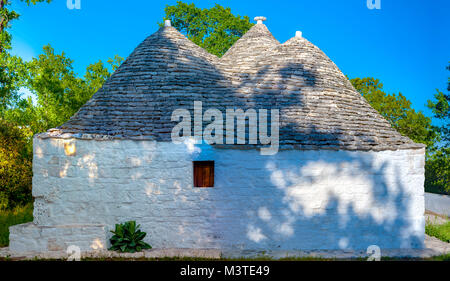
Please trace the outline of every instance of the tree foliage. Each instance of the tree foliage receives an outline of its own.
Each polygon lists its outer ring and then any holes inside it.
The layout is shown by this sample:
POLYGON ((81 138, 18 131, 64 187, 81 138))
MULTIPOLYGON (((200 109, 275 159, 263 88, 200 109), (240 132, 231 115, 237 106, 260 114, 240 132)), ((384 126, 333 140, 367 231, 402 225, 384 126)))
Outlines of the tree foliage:
MULTIPOLYGON (((175 28, 186 35, 192 41, 209 52, 220 57, 247 31, 253 26, 248 16, 242 17, 238 15, 233 15, 230 8, 225 8, 218 4, 209 9, 202 9, 197 7, 193 4, 188 4, 178 1, 176 5, 171 6, 167 5, 165 9, 165 20, 169 19, 175 28)), ((163 22, 158 24, 163 27, 163 22)))
POLYGON ((6 108, 12 107, 19 101, 20 97, 18 93, 20 87, 24 86, 25 84, 27 73, 26 65, 20 57, 16 56, 12 56, 5 52, 0 54, 0 117, 6 108))
MULTIPOLYGON (((112 74, 101 60, 96 63, 89 65, 83 78, 78 78, 73 69, 73 61, 67 57, 64 53, 56 54, 53 48, 49 45, 43 47, 43 53, 38 58, 34 58, 28 65, 28 73, 26 85, 36 97, 38 104, 34 104, 31 98, 23 99, 16 103, 15 107, 10 109, 5 112, 4 117, 8 120, 20 125, 29 127, 33 133, 38 133, 59 126, 65 122, 78 111, 81 106, 89 100, 92 96, 112 74)), ((111 68, 116 69, 123 59, 117 55, 114 59, 108 60, 111 68)))
POLYGON ((429 156, 426 162, 425 167, 425 187, 426 191, 430 192, 439 193, 445 193, 450 194, 450 147, 441 147, 429 156))
POLYGON ((23 205, 31 200, 31 188, 32 170, 31 165, 32 153, 29 145, 27 145, 31 136, 31 132, 29 130, 18 127, 0 118, 0 209, 13 208, 18 205, 23 205))
MULTIPOLYGON (((32 157, 31 146, 31 139, 32 133, 29 126, 19 126, 13 122, 6 120, 5 118, 9 111, 14 109, 24 103, 18 92, 20 88, 26 85, 28 78, 28 65, 19 57, 10 54, 12 37, 8 30, 10 28, 13 21, 19 18, 19 14, 10 8, 11 1, 7 0, 0 0, 0 209, 7 208, 13 208, 17 205, 25 204, 31 200, 32 157)), ((20 0, 29 5, 41 2, 51 2, 51 0, 20 0)))
MULTIPOLYGON (((7 31, 11 26, 12 21, 19 18, 19 14, 9 8, 11 1, 7 0, 0 0, 0 117, 6 108, 14 105, 14 103, 18 101, 19 97, 18 91, 21 86, 23 86, 23 81, 25 81, 26 69, 26 65, 20 57, 11 55, 7 52, 11 49, 11 34, 7 31)), ((44 2, 50 3, 52 0, 20 0, 29 5, 44 2)))
MULTIPOLYGON (((435 118, 440 121, 441 125, 437 127, 437 130, 440 134, 440 142, 437 143, 435 151, 428 157, 426 164, 425 185, 431 191, 438 192, 444 190, 450 195, 450 129, 449 125, 450 121, 450 77, 448 79, 448 86, 447 90, 449 93, 446 94, 438 90, 434 96, 435 100, 434 101, 428 100, 428 106, 432 111, 435 118)), ((446 69, 450 71, 450 64, 446 69)))
MULTIPOLYGON (((437 128, 441 134, 442 140, 442 144, 447 147, 450 145, 450 76, 448 79, 448 87, 447 89, 448 93, 446 94, 438 90, 437 89, 434 96, 435 100, 428 100, 428 107, 432 110, 434 117, 439 120, 443 124, 437 128)), ((450 72, 450 64, 447 68, 450 72)))
POLYGON ((377 79, 369 77, 365 78, 355 78, 350 80, 356 90, 362 94, 373 108, 375 108, 385 119, 389 121, 392 127, 402 134, 412 139, 413 141, 425 144, 428 146, 432 147, 438 136, 432 125, 431 119, 425 116, 421 111, 417 112, 411 106, 411 102, 404 96, 400 93, 398 95, 394 94, 389 94, 383 91, 383 84, 377 79))

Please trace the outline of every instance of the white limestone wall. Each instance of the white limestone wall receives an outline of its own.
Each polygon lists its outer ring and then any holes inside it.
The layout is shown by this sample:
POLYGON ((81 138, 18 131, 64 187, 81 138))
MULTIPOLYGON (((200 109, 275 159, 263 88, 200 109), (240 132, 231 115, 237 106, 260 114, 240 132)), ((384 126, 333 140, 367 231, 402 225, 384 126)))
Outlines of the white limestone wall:
POLYGON ((106 230, 112 229, 114 224, 135 219, 147 234, 146 241, 154 247, 242 249, 265 250, 304 249, 364 249, 374 244, 384 248, 419 248, 423 246, 424 234, 424 150, 369 152, 329 151, 282 151, 272 156, 261 156, 257 150, 227 150, 201 146, 143 141, 113 141, 46 139, 34 138, 33 195, 35 199, 34 223, 38 226, 106 225, 106 230), (193 160, 215 160, 215 188, 193 188, 193 160))
POLYGON ((70 250, 72 246, 76 246, 79 250, 84 252, 88 251, 103 250, 107 246, 106 235, 106 230, 104 225, 94 225, 90 224, 84 225, 68 225, 46 226, 38 226, 33 223, 24 223, 26 224, 15 225, 10 227, 10 238, 9 250, 13 253, 28 253, 65 252, 69 254, 76 250, 70 250))

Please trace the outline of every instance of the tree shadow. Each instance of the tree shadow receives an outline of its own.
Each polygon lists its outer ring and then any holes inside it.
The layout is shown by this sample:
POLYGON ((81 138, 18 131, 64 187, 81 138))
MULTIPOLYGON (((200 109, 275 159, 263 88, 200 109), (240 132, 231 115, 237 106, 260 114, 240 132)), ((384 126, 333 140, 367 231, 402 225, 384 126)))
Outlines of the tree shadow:
MULTIPOLYGON (((371 245, 376 245, 383 249, 410 248, 423 248, 423 218, 410 216, 417 214, 414 204, 420 204, 420 197, 410 191, 398 177, 401 172, 398 163, 389 163, 389 158, 385 157, 381 163, 377 163, 372 154, 353 152, 310 152, 289 154, 283 152, 260 161, 248 162, 251 166, 246 168, 250 171, 265 171, 257 173, 246 173, 247 177, 241 179, 233 185, 233 189, 247 189, 249 200, 235 215, 236 225, 242 225, 241 231, 231 231, 232 236, 228 236, 228 231, 219 222, 215 227, 216 231, 224 234, 224 241, 235 241, 238 243, 221 245, 224 249, 237 248, 259 250, 278 250, 366 249, 371 245), (235 237, 247 237, 242 240, 235 237)), ((226 209, 229 202, 217 201, 217 210, 226 209)), ((218 188, 231 188, 219 183, 218 188)), ((218 167, 218 176, 223 176, 218 167)))
MULTIPOLYGON (((336 111, 316 112, 319 104, 332 102, 331 98, 320 95, 321 80, 316 69, 294 61, 281 63, 278 58, 272 58, 278 67, 269 64, 252 73, 241 73, 235 76, 224 73, 217 59, 168 29, 163 28, 148 38, 137 48, 87 104, 68 122, 60 127, 61 132, 104 135, 115 139, 126 138, 137 142, 144 141, 171 142, 170 134, 177 121, 171 121, 172 111, 183 108, 194 114, 194 100, 203 102, 203 112, 209 108, 217 108, 224 114, 228 108, 280 109, 280 144, 284 146, 278 154, 271 156, 261 156, 257 150, 225 150, 216 146, 208 147, 210 154, 179 152, 168 158, 161 157, 159 163, 153 159, 145 164, 130 164, 126 154, 114 155, 114 151, 103 151, 101 146, 92 145, 93 152, 87 149, 76 157, 89 157, 89 163, 98 167, 93 177, 85 179, 86 188, 98 188, 105 196, 67 204, 60 221, 67 224, 86 223, 106 223, 112 229, 113 224, 135 219, 149 235, 148 241, 152 244, 152 237, 166 236, 158 246, 171 247, 202 247, 266 249, 365 249, 373 243, 383 248, 423 247, 423 228, 419 218, 409 217, 416 200, 404 181, 410 169, 400 167, 406 162, 396 161, 407 154, 388 152, 355 152, 339 150, 348 139, 344 134, 345 129, 338 122, 320 127, 315 126, 314 114, 334 115, 336 111), (192 186, 192 160, 211 157, 216 163, 216 185, 213 189, 195 190, 192 186), (104 153, 111 156, 111 163, 106 167, 96 153, 104 153), (318 91, 314 98, 306 98, 305 90, 318 91), (117 180, 119 169, 126 170, 124 178, 117 180), (189 217, 183 214, 184 209, 189 211, 189 217), (282 82, 288 80, 297 81, 289 84, 282 82), (93 212, 103 215, 90 217, 93 212), (109 175, 99 176, 106 171, 109 175), (153 180, 146 176, 155 175, 153 180)), ((143 158, 138 146, 131 143, 126 152, 134 151, 137 159, 143 158)), ((374 143, 371 138, 355 135, 354 139, 374 143)), ((90 168, 73 164, 74 169, 81 171, 90 168)), ((61 185, 71 183, 62 176, 61 185)))

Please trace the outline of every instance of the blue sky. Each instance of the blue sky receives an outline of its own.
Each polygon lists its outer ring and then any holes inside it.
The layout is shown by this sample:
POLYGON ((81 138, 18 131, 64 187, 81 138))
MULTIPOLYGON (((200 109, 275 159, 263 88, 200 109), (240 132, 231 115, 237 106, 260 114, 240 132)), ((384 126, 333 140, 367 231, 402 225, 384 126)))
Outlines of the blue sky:
MULTIPOLYGON (((445 90, 450 71, 444 70, 450 60, 450 1, 446 0, 425 1, 421 0, 381 0, 381 9, 368 9, 366 0, 258 0, 228 0, 204 1, 183 1, 206 9, 217 3, 230 8, 234 14, 247 15, 251 18, 262 15, 267 17, 266 24, 274 36, 282 43, 294 36, 296 30, 301 30, 304 37, 323 50, 349 78, 370 76, 378 78, 382 81, 387 92, 401 92, 412 101, 414 108, 430 113, 425 106, 426 101, 431 98, 437 88, 445 90)), ((81 0, 81 10, 71 10, 67 8, 66 0, 55 0, 50 4, 41 4, 31 7, 14 0, 13 8, 21 14, 21 18, 13 23, 13 52, 28 60, 40 54, 43 46, 49 43, 59 52, 64 51, 74 62, 75 71, 80 75, 84 74, 86 66, 101 59, 105 61, 116 54, 126 58, 138 44, 158 29, 157 22, 162 21, 165 5, 174 5, 177 1, 119 0, 81 0)))

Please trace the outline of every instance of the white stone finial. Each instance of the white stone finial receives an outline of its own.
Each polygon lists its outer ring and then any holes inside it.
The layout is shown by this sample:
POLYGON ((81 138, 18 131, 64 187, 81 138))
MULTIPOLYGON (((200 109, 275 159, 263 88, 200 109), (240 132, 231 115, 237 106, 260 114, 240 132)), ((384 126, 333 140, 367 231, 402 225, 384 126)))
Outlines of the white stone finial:
POLYGON ((295 36, 295 37, 300 38, 302 37, 302 32, 300 31, 296 31, 295 36))
POLYGON ((170 27, 171 25, 171 21, 169 20, 165 20, 164 25, 166 27, 170 27))
POLYGON ((262 16, 258 16, 253 19, 258 22, 256 23, 259 24, 263 24, 263 21, 267 20, 266 19, 266 17, 262 16))

